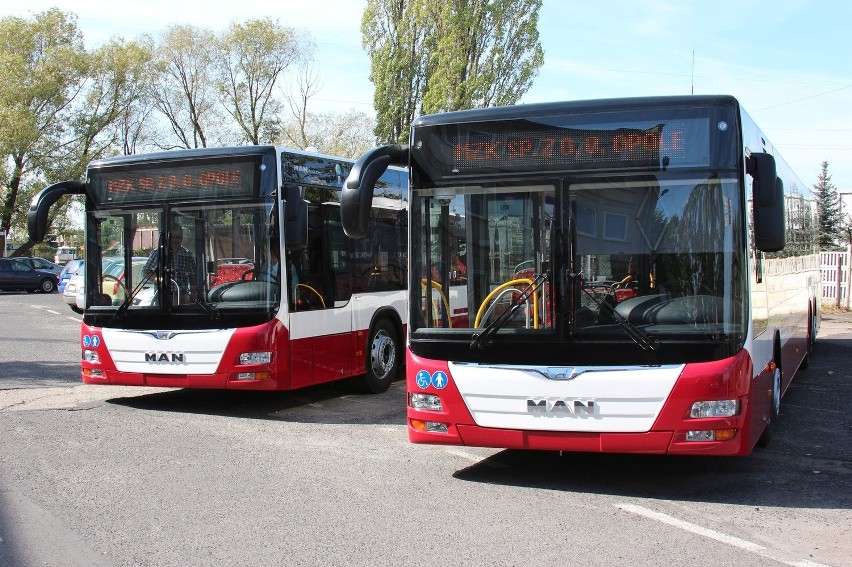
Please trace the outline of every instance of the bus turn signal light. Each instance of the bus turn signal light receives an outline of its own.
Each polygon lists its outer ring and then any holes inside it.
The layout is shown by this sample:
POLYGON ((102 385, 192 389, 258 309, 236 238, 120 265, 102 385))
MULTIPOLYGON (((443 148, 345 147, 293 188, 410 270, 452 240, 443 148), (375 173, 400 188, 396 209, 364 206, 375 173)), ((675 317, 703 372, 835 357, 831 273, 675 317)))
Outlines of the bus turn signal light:
POLYGON ((415 419, 411 419, 410 422, 411 427, 417 431, 422 432, 448 433, 448 428, 447 424, 438 422, 426 421, 415 419))
POLYGON ((686 441, 726 441, 734 438, 738 429, 732 428, 725 428, 727 429, 709 430, 698 430, 688 431, 686 434, 686 441))

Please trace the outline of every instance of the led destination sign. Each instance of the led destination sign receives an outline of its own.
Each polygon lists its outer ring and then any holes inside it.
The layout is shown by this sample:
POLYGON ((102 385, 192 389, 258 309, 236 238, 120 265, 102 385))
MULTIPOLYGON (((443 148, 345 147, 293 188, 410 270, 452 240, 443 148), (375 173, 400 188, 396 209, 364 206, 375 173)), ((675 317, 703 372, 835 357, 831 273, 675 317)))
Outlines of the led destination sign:
POLYGON ((494 169, 510 170, 615 169, 635 169, 640 168, 663 169, 671 167, 706 166, 709 161, 709 139, 706 120, 696 119, 669 123, 647 124, 637 127, 620 124, 582 128, 558 128, 488 132, 479 127, 470 129, 466 134, 450 139, 451 161, 454 172, 461 173, 494 169))
POLYGON ((89 171, 90 182, 100 202, 123 203, 171 199, 236 197, 255 195, 259 177, 259 161, 255 158, 240 161, 178 162, 167 164, 159 163, 155 166, 136 167, 117 170, 104 169, 89 171))

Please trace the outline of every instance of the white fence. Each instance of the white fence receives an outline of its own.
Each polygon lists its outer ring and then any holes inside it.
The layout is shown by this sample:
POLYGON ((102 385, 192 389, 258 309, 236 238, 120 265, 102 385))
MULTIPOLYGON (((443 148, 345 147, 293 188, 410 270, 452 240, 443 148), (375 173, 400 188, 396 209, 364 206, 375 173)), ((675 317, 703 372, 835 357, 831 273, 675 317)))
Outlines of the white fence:
POLYGON ((849 252, 820 252, 821 294, 822 302, 839 306, 849 306, 849 289, 850 273, 849 252))

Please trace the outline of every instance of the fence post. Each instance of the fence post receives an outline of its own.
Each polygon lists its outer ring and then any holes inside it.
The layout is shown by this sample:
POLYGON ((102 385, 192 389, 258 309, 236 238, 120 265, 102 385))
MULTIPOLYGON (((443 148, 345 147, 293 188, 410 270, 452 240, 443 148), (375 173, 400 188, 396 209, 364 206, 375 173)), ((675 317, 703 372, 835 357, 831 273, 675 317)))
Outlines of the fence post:
POLYGON ((852 238, 847 248, 846 261, 846 288, 845 307, 848 311, 850 308, 850 296, 852 296, 852 238))
POLYGON ((841 303, 841 283, 842 273, 843 255, 839 253, 836 254, 837 260, 836 283, 836 296, 835 305, 839 310, 841 303))

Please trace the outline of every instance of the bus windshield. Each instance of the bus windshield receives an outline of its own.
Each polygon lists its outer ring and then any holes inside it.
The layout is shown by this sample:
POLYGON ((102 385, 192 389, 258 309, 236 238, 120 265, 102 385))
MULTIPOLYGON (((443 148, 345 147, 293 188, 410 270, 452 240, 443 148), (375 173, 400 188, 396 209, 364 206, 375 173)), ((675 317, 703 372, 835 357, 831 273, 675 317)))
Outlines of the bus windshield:
POLYGON ((167 212, 160 208, 100 210, 89 212, 91 226, 98 226, 99 242, 104 268, 100 288, 87 289, 92 313, 111 311, 132 319, 136 313, 165 310, 209 317, 218 324, 230 316, 254 311, 267 314, 277 308, 279 297, 278 249, 275 224, 272 212, 274 201, 266 203, 238 203, 230 204, 173 206, 167 212), (126 269, 129 256, 131 269, 126 269))
POLYGON ((422 294, 413 296, 412 329, 444 329, 449 332, 478 332, 501 318, 499 334, 548 334, 561 329, 574 338, 621 335, 625 322, 655 335, 690 335, 697 338, 739 335, 743 324, 735 283, 741 281, 743 260, 731 245, 742 233, 732 220, 738 218, 741 206, 735 176, 673 174, 588 180, 564 178, 521 185, 508 184, 465 186, 420 191, 414 223, 423 227, 412 229, 414 267, 420 270, 422 294), (462 317, 457 303, 470 307, 462 317))
POLYGON ((91 260, 85 288, 87 313, 93 323, 104 327, 131 328, 150 326, 153 320, 179 327, 214 328, 261 323, 272 319, 281 301, 279 266, 280 234, 278 223, 278 200, 271 188, 275 173, 261 153, 178 159, 115 160, 92 164, 87 178, 94 206, 87 209, 87 255, 91 260), (101 257, 100 272, 94 258, 101 257))

